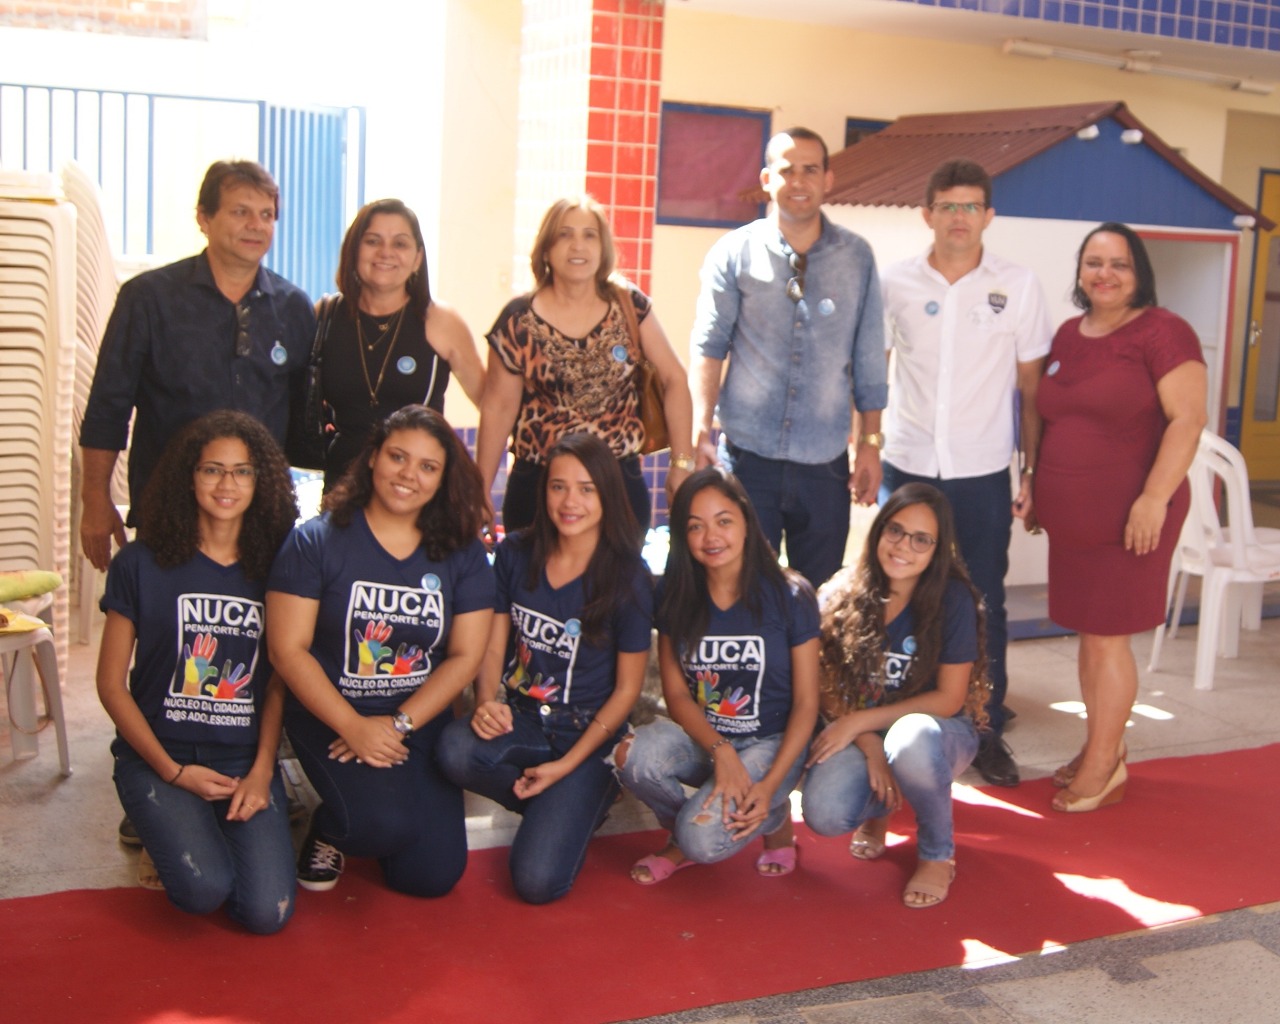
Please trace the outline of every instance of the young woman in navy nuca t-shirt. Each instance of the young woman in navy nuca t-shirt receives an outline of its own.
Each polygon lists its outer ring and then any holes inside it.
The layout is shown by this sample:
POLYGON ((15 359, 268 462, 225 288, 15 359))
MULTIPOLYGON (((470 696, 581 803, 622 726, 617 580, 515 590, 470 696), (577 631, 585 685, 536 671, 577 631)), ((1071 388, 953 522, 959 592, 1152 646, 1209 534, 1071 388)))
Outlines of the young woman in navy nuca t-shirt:
POLYGON ((641 726, 629 748, 618 755, 624 785, 650 807, 671 836, 664 849, 637 862, 630 873, 637 883, 651 886, 690 864, 715 862, 732 856, 757 834, 764 836, 764 850, 755 863, 760 874, 772 878, 791 873, 797 862, 788 801, 803 769, 805 749, 817 717, 817 611, 812 590, 801 576, 780 568, 739 481, 714 466, 692 474, 679 488, 671 511, 671 551, 658 604, 659 660, 669 718, 641 726), (686 797, 684 786, 700 787, 694 796, 686 797))
POLYGON ((441 739, 439 757, 444 770, 457 783, 523 815, 508 860, 517 895, 531 903, 546 903, 568 894, 584 861, 587 844, 617 796, 618 788, 609 755, 627 726, 627 718, 641 690, 651 642, 652 608, 650 578, 635 545, 637 529, 620 468, 607 445, 591 435, 568 434, 549 450, 532 527, 509 537, 497 551, 497 608, 477 686, 477 707, 470 719, 453 722, 441 739))
POLYGON ((850 851, 856 859, 873 860, 884 852, 889 818, 905 799, 914 810, 918 826, 918 866, 901 897, 908 908, 927 908, 945 900, 955 873, 951 783, 974 759, 987 693, 980 599, 957 553, 951 508, 942 493, 928 484, 912 483, 895 490, 874 519, 860 563, 839 573, 822 588, 822 706, 827 725, 813 741, 803 799, 804 821, 822 836, 853 832, 850 851))
POLYGON ((247 930, 264 934, 280 930, 293 913, 295 889, 285 791, 276 765, 284 691, 267 658, 263 616, 266 578, 273 556, 297 515, 288 465, 268 430, 246 414, 224 411, 194 421, 167 446, 142 497, 137 540, 121 549, 110 565, 102 608, 107 613, 97 668, 97 691, 117 730, 114 778, 120 799, 171 902, 188 913, 206 913, 221 906, 247 930))
POLYGON ((478 470, 443 416, 414 404, 397 411, 376 427, 364 450, 325 499, 325 514, 295 529, 273 567, 268 588, 268 625, 273 661, 291 691, 285 710, 285 727, 303 768, 322 801, 315 811, 298 860, 298 883, 316 892, 334 887, 349 855, 378 858, 389 887, 414 896, 440 896, 452 889, 465 869, 467 851, 462 793, 436 768, 435 745, 452 716, 451 704, 476 673, 492 616, 493 578, 479 534, 484 506, 478 470))

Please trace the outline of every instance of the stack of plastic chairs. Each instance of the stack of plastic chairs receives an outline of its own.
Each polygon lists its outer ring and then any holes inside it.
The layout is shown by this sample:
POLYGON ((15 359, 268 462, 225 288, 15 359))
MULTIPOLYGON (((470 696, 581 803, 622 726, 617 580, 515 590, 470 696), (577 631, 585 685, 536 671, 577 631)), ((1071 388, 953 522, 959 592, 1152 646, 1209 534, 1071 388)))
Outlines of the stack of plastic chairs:
MULTIPOLYGON (((101 191, 95 180, 76 162, 69 161, 61 168, 62 187, 67 199, 76 207, 76 238, 75 367, 72 418, 72 545, 78 549, 82 473, 79 444, 80 430, 94 374, 101 338, 114 305, 119 286, 114 260, 102 211, 101 191)), ((89 643, 93 613, 96 603, 98 577, 91 563, 81 555, 73 559, 72 588, 78 596, 76 639, 81 643, 89 643)), ((113 493, 118 502, 127 502, 127 453, 121 452, 113 479, 113 493)))
MULTIPOLYGON (((69 577, 71 504, 72 396, 75 371, 75 208, 63 199, 50 176, 23 172, 0 172, 0 569, 47 569, 69 577)), ((52 624, 60 678, 67 676, 68 594, 64 586, 52 595, 52 624)))

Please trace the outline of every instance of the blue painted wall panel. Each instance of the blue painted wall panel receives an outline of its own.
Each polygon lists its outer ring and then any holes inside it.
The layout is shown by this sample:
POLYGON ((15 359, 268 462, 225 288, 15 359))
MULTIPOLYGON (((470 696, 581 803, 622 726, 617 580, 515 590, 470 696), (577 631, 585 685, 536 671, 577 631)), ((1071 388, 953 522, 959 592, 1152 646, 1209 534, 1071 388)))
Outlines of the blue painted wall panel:
POLYGON ((1234 211, 1188 179, 1147 146, 1120 142, 1121 126, 1109 117, 1098 123, 1099 137, 1090 141, 1070 138, 1035 158, 998 176, 993 183, 993 203, 1000 215, 1152 224, 1205 229, 1233 229, 1234 211))

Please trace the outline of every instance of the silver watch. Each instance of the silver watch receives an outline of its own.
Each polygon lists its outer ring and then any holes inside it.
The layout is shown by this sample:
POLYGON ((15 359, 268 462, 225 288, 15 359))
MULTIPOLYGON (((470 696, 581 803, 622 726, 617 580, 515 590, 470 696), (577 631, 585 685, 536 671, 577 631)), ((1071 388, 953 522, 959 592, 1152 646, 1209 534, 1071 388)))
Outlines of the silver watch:
POLYGON ((401 711, 397 711, 392 716, 392 725, 401 736, 407 736, 412 732, 414 727, 412 718, 408 715, 401 711))

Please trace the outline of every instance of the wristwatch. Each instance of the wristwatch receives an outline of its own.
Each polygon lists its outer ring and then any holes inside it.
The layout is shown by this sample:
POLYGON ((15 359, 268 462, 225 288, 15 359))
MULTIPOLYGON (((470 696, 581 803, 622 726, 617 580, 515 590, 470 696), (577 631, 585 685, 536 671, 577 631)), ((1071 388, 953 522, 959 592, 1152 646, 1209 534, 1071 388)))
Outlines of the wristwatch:
POLYGON ((885 438, 882 432, 866 433, 859 435, 858 444, 861 445, 865 444, 878 450, 882 450, 884 446, 884 442, 885 438))
POLYGON ((408 715, 401 711, 397 711, 392 716, 392 725, 401 736, 407 736, 412 732, 414 727, 412 718, 408 715))
POLYGON ((691 456, 687 455, 681 456, 674 456, 670 458, 669 465, 673 468, 685 471, 691 472, 695 469, 696 463, 695 459, 691 456))

